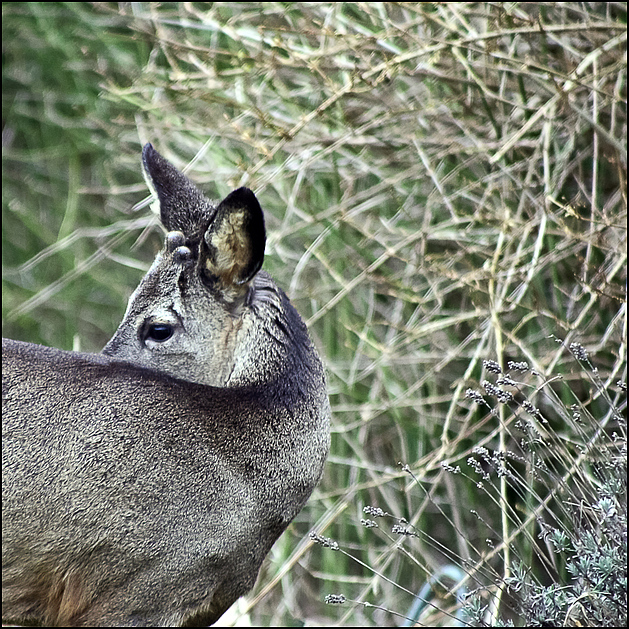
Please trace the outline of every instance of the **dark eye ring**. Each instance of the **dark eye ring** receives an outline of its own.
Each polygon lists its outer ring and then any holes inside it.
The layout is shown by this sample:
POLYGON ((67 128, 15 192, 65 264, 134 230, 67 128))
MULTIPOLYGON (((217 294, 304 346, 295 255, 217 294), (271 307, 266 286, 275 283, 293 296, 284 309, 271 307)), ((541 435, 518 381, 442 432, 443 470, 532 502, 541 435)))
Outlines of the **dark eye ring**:
POLYGON ((174 330, 172 325, 165 323, 154 323, 149 325, 147 333, 147 338, 157 342, 163 342, 169 339, 173 334, 174 330))

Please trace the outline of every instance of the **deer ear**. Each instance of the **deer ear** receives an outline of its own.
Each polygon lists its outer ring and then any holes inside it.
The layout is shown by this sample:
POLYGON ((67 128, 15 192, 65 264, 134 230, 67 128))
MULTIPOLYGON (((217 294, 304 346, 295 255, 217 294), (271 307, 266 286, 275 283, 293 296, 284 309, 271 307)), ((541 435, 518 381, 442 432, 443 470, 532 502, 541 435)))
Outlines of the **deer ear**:
POLYGON ((213 284, 220 283, 222 288, 237 287, 245 284, 253 278, 262 266, 266 240, 263 213, 258 200, 250 189, 243 187, 232 192, 218 205, 214 219, 206 231, 201 243, 199 258, 200 271, 207 282, 213 284))
POLYGON ((152 144, 148 143, 144 147, 142 153, 142 161, 147 182, 159 202, 161 222, 168 231, 181 231, 189 238, 197 237, 200 226, 206 227, 213 213, 214 209, 211 204, 193 183, 153 148, 152 144))

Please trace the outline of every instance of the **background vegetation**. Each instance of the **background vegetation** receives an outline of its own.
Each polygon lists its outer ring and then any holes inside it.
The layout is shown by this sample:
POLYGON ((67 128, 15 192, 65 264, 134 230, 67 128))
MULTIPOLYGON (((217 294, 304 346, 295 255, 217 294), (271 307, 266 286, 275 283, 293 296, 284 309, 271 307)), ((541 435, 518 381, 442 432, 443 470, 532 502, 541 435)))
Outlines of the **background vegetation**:
POLYGON ((399 624, 428 579, 451 566, 419 622, 562 624, 626 624, 626 209, 626 3, 3 3, 3 178, 2 183, 3 335, 63 348, 99 351, 118 326, 129 295, 161 245, 162 231, 151 212, 140 168, 140 146, 149 140, 215 199, 244 184, 254 189, 265 210, 269 237, 265 264, 305 318, 326 363, 333 414, 332 449, 323 481, 309 504, 272 551, 254 591, 229 618, 256 624, 399 624))

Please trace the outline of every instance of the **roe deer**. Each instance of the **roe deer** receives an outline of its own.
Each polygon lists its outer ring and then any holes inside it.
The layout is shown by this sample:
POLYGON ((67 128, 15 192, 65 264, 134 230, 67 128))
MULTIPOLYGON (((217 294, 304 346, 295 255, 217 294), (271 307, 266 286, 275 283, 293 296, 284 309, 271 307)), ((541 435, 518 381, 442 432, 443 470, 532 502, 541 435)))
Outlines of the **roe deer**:
POLYGON ((252 588, 262 562, 277 538, 303 507, 320 478, 329 446, 329 407, 322 365, 302 320, 283 292, 261 268, 266 241, 262 210, 252 191, 240 187, 216 207, 181 173, 148 144, 143 149, 143 166, 160 204, 161 220, 167 231, 165 245, 130 300, 123 321, 101 354, 71 352, 3 339, 3 472, 2 476, 3 618, 7 622, 68 626, 101 625, 196 626, 215 622, 236 599, 252 588))

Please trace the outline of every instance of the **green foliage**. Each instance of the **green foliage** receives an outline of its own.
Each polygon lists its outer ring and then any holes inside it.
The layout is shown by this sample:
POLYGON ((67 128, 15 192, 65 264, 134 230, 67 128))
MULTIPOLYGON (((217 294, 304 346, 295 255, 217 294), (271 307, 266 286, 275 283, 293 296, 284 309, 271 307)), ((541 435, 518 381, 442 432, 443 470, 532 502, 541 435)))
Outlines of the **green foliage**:
MULTIPOLYGON (((445 566, 455 565, 466 574, 468 623, 622 624, 626 608, 626 5, 613 3, 63 3, 3 3, 3 335, 59 347, 98 351, 115 330, 130 294, 161 244, 162 233, 150 211, 138 155, 147 140, 216 199, 243 184, 254 189, 264 207, 269 235, 265 264, 307 321, 325 360, 334 418, 332 450, 323 481, 312 500, 275 547, 254 591, 240 607, 256 623, 397 624, 410 608, 418 590, 445 566), (339 551, 313 543, 310 532, 337 542, 339 551), (382 509, 381 518, 364 513, 365 506, 382 509)), ((461 600, 443 593, 420 621, 427 624, 461 618, 461 600)))

